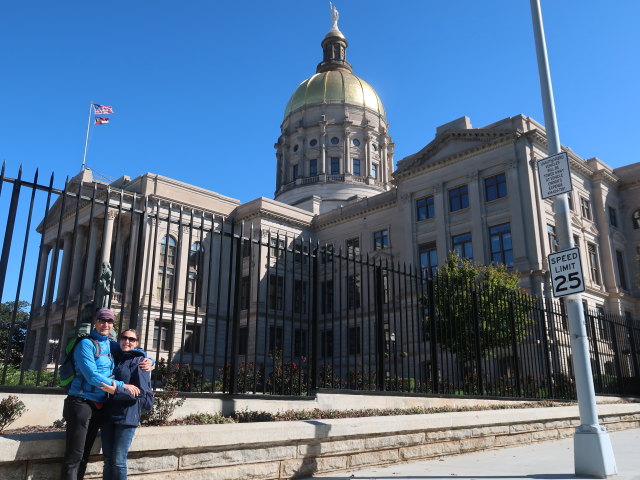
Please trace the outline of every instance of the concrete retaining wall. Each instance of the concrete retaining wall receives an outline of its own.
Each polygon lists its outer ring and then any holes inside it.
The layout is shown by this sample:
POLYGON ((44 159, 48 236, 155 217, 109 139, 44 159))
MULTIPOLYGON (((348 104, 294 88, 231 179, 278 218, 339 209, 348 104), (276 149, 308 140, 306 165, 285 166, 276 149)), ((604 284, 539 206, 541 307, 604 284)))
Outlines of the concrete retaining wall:
MULTIPOLYGON (((130 451, 129 476, 136 480, 240 480, 257 479, 264 480, 287 479, 319 472, 339 471, 366 465, 379 465, 555 439, 571 436, 579 422, 577 406, 565 407, 498 410, 387 417, 265 423, 161 427, 146 427, 138 430, 130 451)), ((62 434, 0 435, 0 478, 8 480, 57 479, 64 447, 62 434)), ((599 405, 598 409, 602 422, 610 430, 640 428, 640 403, 599 405)), ((99 478, 102 470, 101 458, 96 454, 89 466, 87 478, 99 478)), ((95 445, 95 453, 99 454, 99 445, 95 445)))
MULTIPOLYGON (((448 398, 438 397, 408 396, 389 394, 382 395, 352 394, 334 394, 320 393, 313 397, 304 398, 286 397, 269 397, 254 395, 192 394, 188 394, 184 405, 176 410, 172 418, 180 418, 192 413, 211 413, 218 412, 228 415, 240 410, 263 411, 273 413, 289 410, 308 410, 316 408, 323 410, 332 409, 377 409, 423 407, 428 408, 448 406, 455 408, 465 406, 481 406, 510 403, 522 403, 518 401, 493 400, 480 398, 452 397, 448 398)), ((53 422, 62 418, 63 403, 66 396, 61 389, 51 389, 51 393, 43 394, 42 392, 32 393, 28 391, 14 393, 0 392, 0 400, 10 395, 16 395, 26 404, 27 411, 9 427, 13 429, 28 426, 51 426, 53 422)), ((618 397, 599 397, 598 402, 616 399, 618 397)))

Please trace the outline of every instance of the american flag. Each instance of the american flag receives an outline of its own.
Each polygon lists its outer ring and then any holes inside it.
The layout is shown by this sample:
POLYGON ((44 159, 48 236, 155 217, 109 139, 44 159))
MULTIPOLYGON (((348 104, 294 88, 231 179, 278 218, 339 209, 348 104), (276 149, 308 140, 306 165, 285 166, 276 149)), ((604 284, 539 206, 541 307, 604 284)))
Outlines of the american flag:
POLYGON ((94 104, 94 108, 95 114, 103 115, 104 114, 113 114, 113 107, 111 106, 102 105, 94 104))
POLYGON ((95 124, 98 125, 108 124, 109 122, 109 118, 105 117, 97 117, 96 115, 95 120, 95 124))

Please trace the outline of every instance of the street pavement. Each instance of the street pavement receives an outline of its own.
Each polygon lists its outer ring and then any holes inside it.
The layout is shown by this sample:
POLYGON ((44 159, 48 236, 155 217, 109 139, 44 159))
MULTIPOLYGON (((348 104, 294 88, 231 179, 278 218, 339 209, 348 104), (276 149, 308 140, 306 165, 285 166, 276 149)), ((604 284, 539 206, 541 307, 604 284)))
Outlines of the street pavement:
MULTIPOLYGON (((372 467, 337 473, 318 474, 301 480, 308 480, 312 478, 322 478, 326 480, 349 480, 353 479, 370 480, 400 479, 415 480, 436 480, 453 478, 457 480, 585 480, 591 477, 578 476, 574 475, 573 438, 561 440, 452 456, 445 456, 434 459, 393 465, 385 467, 372 467)), ((640 480, 640 428, 610 433, 618 471, 618 476, 609 477, 613 480, 640 480)))

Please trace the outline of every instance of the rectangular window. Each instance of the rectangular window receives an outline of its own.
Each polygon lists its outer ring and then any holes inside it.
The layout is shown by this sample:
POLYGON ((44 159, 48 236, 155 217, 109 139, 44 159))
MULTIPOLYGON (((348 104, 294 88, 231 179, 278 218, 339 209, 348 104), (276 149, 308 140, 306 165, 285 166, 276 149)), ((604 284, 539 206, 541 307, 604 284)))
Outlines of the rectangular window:
POLYGON ((432 242, 433 243, 424 244, 419 246, 419 259, 422 270, 423 276, 427 277, 430 275, 434 276, 437 271, 437 264, 438 266, 436 243, 432 242))
POLYGON ((197 273, 192 271, 188 272, 187 281, 187 301, 189 306, 195 305, 196 301, 196 293, 197 273))
POLYGON ((317 163, 317 159, 311 159, 309 162, 309 176, 313 177, 318 175, 317 163))
POLYGON ((360 160, 356 158, 354 158, 353 161, 353 175, 358 176, 362 175, 361 174, 360 165, 360 160))
POLYGON ((250 302, 250 280, 249 276, 244 276, 241 278, 240 291, 240 310, 248 310, 250 302))
POLYGON ((303 356, 307 356, 307 329, 295 329, 294 334, 294 356, 299 357, 303 356))
POLYGON ((600 278, 598 258, 596 247, 594 244, 589 243, 587 246, 588 257, 590 270, 591 274, 591 278, 594 283, 598 285, 601 283, 600 278))
POLYGON ((269 308, 273 310, 277 310, 279 311, 283 310, 283 302, 284 280, 284 276, 271 274, 269 277, 269 308))
POLYGON ((333 329, 326 329, 321 331, 321 357, 326 358, 333 357, 333 350, 334 352, 333 343, 334 345, 333 336, 333 329))
POLYGON ((309 255, 308 254, 309 250, 308 245, 302 245, 298 243, 294 245, 293 250, 294 261, 298 263, 308 264, 309 255))
POLYGON ((616 209, 612 207, 608 207, 609 221, 611 226, 616 227, 618 227, 617 214, 617 213, 616 209))
POLYGON ((275 236, 270 238, 270 246, 269 253, 272 258, 280 258, 284 256, 285 252, 285 239, 279 239, 275 236))
POLYGON ((361 330, 360 326, 353 326, 348 328, 347 338, 348 344, 348 354, 353 355, 361 353, 361 330))
POLYGON ((330 162, 330 174, 335 175, 339 174, 340 172, 340 158, 336 157, 331 157, 330 162))
POLYGON ((321 264, 325 264, 328 262, 333 262, 334 247, 333 244, 326 244, 325 247, 320 250, 321 264))
POLYGON ((492 262, 499 264, 503 264, 508 267, 513 267, 513 259, 512 240, 510 228, 510 224, 503 224, 489 228, 491 255, 492 262))
POLYGON ((468 187, 466 184, 450 189, 449 192, 449 208, 451 212, 457 211, 463 209, 468 208, 469 204, 468 187))
POLYGON ((555 226, 547 224, 547 231, 548 235, 549 247, 551 252, 557 252, 558 250, 558 242, 556 234, 555 226))
POLYGON ((457 235, 452 237, 452 249, 457 253, 460 258, 465 258, 471 260, 473 259, 472 238, 471 233, 464 233, 466 234, 457 235))
POLYGON ((376 163, 372 163, 371 166, 371 177, 375 179, 379 178, 378 177, 378 164, 376 163))
POLYGON ((284 343, 284 330, 282 326, 273 326, 273 325, 269 327, 269 352, 274 352, 277 350, 282 350, 284 343))
POLYGON ((568 204, 569 202, 569 207, 571 211, 574 211, 574 205, 573 201, 572 192, 568 192, 567 194, 568 204))
POLYGON ((624 264, 624 259, 622 251, 616 250, 616 260, 618 269, 619 283, 620 287, 625 290, 628 288, 624 264))
POLYGON ((598 325, 601 339, 606 340, 611 340, 611 335, 609 322, 607 320, 605 316, 604 308, 601 304, 596 306, 598 325))
POLYGON ((164 351, 169 351, 172 340, 171 330, 170 328, 171 326, 169 322, 160 322, 156 321, 154 326, 153 343, 153 348, 156 352, 157 350, 164 351))
POLYGON ((389 245, 389 238, 388 229, 378 231, 374 232, 373 236, 374 244, 374 250, 377 250, 387 248, 389 245))
POLYGON ((242 326, 239 328, 238 345, 238 355, 247 355, 248 351, 248 326, 242 326))
POLYGON ((292 178, 293 180, 297 180, 295 179, 299 178, 299 166, 297 165, 293 165, 292 178))
POLYGON ((501 198, 506 197, 507 193, 506 175, 502 173, 491 177, 485 178, 485 195, 486 201, 492 201, 501 198))
POLYGON ((185 331, 184 350, 185 353, 200 353, 201 347, 200 348, 201 340, 201 326, 192 324, 187 326, 185 331))
POLYGON ((333 311, 334 296, 333 285, 333 280, 329 280, 321 282, 321 314, 331 314, 333 311))
POLYGON ((434 196, 429 196, 418 199, 416 202, 416 215, 417 221, 419 221, 435 217, 434 196))
POLYGON ((241 243, 242 247, 241 248, 242 252, 242 256, 243 258, 250 257, 251 255, 251 250, 252 244, 251 239, 246 238, 242 238, 241 243))
POLYGON ((360 308, 361 304, 361 286, 360 277, 359 273, 354 275, 349 275, 347 278, 347 308, 351 309, 355 309, 360 308))
POLYGON ((348 239, 346 240, 346 244, 347 254, 350 259, 357 258, 360 254, 360 250, 359 237, 353 237, 355 238, 348 239))
POLYGON ((581 210, 582 216, 583 217, 589 220, 591 220, 592 219, 591 212, 590 202, 588 198, 580 197, 581 210))
POLYGON ((157 295, 158 299, 162 301, 168 302, 172 302, 173 298, 174 285, 174 281, 175 275, 174 268, 168 267, 166 269, 162 266, 159 266, 158 274, 157 295))
POLYGON ((302 280, 294 280, 294 303, 293 307, 294 313, 305 314, 307 313, 307 282, 302 280))

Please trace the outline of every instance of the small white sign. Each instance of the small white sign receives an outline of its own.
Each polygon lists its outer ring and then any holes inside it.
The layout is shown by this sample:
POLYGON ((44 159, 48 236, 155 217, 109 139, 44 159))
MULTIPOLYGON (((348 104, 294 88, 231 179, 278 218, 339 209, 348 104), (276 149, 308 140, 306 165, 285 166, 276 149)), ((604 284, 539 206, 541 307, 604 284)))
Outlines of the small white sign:
POLYGON ((565 193, 571 192, 572 189, 571 178, 569 167, 568 156, 566 152, 563 152, 538 161, 538 170, 542 200, 565 193))
POLYGON ((586 289, 583 276, 579 249, 576 247, 548 255, 548 262, 551 274, 553 293, 554 297, 559 297, 582 292, 586 289))

